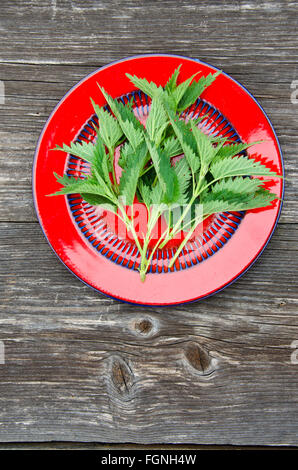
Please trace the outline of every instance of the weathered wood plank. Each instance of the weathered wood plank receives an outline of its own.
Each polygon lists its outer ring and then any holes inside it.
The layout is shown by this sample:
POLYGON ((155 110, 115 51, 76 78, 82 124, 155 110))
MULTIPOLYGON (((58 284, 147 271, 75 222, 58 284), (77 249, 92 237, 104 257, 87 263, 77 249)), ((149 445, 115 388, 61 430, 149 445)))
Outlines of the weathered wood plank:
POLYGON ((2 47, 2 61, 10 63, 53 64, 79 64, 83 65, 98 64, 99 60, 105 62, 129 55, 150 52, 173 51, 197 57, 199 51, 201 58, 222 63, 232 57, 234 62, 244 67, 249 59, 263 65, 265 57, 274 64, 290 63, 297 64, 293 53, 297 44, 296 25, 297 2, 281 1, 258 2, 254 1, 193 1, 183 0, 178 2, 174 0, 160 2, 152 1, 107 1, 63 0, 39 2, 35 0, 28 2, 3 0, 2 5, 3 17, 1 34, 7 44, 13 44, 14 48, 2 47), (16 35, 16 17, 18 27, 16 35))
MULTIPOLYGON (((88 443, 80 442, 69 442, 29 442, 18 443, 12 442, 4 443, 0 444, 0 450, 96 450, 115 451, 123 450, 127 451, 136 450, 172 450, 177 451, 178 449, 187 450, 193 450, 197 451, 204 450, 247 450, 247 446, 235 446, 231 445, 227 446, 208 445, 207 447, 204 445, 170 444, 153 444, 149 445, 135 444, 105 444, 93 442, 88 443)), ((250 446, 249 450, 268 450, 268 447, 264 446, 250 446)), ((288 450, 288 447, 272 446, 271 445, 270 450, 288 450)), ((290 450, 297 450, 296 447, 291 446, 290 450)))
POLYGON ((5 345, 6 364, 0 367, 0 395, 5 404, 0 416, 0 437, 1 441, 24 440, 78 440, 151 443, 190 442, 232 444, 297 444, 296 423, 297 380, 296 365, 290 363, 292 341, 297 339, 297 292, 295 278, 289 279, 287 274, 297 269, 296 225, 290 224, 280 225, 275 236, 257 264, 239 281, 216 296, 191 305, 161 309, 148 309, 123 304, 104 297, 83 285, 58 262, 45 242, 37 224, 8 224, 1 224, 1 301, 3 314, 1 318, 1 339, 5 345), (32 269, 32 250, 34 246, 34 269, 32 269))

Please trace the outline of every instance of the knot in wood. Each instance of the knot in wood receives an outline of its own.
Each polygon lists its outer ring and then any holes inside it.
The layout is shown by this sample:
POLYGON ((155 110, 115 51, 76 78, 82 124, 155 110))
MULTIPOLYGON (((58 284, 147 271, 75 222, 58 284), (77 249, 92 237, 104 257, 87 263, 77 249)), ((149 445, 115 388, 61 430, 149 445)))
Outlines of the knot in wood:
POLYGON ((142 335, 149 335, 153 328, 153 326, 152 322, 148 319, 145 318, 140 320, 135 323, 135 328, 138 333, 142 335))
POLYGON ((202 375, 208 375, 212 372, 212 368, 211 359, 208 353, 200 346, 196 343, 190 341, 185 348, 185 357, 190 365, 198 372, 202 375))
POLYGON ((129 393, 133 385, 134 380, 133 379, 133 374, 130 368, 127 363, 123 360, 119 358, 113 358, 112 362, 111 373, 111 379, 114 386, 120 395, 124 395, 129 393))

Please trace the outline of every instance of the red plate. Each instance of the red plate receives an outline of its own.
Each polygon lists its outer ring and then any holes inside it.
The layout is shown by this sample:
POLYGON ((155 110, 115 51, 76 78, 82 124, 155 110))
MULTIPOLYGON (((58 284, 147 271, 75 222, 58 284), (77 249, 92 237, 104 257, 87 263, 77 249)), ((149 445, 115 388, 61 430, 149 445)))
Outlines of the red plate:
MULTIPOLYGON (((127 72, 164 85, 173 70, 181 64, 180 80, 184 80, 196 72, 204 74, 214 73, 217 69, 199 61, 179 56, 161 55, 148 55, 124 59, 99 69, 72 88, 60 102, 49 118, 40 137, 36 150, 33 173, 33 194, 38 218, 48 242, 62 262, 81 280, 88 285, 105 294, 123 301, 144 305, 171 305, 194 301, 218 292, 242 275, 253 263, 263 250, 271 237, 280 215, 281 201, 277 200, 268 208, 238 213, 222 213, 212 218, 205 227, 202 236, 188 243, 180 256, 173 272, 167 271, 167 261, 171 256, 171 250, 159 250, 155 256, 145 282, 141 284, 138 270, 138 251, 132 242, 118 239, 103 222, 95 207, 89 206, 77 196, 49 198, 45 195, 55 192, 60 186, 52 175, 54 171, 61 175, 65 172, 69 174, 78 174, 84 171, 84 162, 60 152, 49 151, 56 146, 76 140, 87 140, 92 137, 92 124, 95 118, 90 97, 96 100, 99 105, 105 104, 97 86, 97 82, 114 97, 125 97, 134 90, 132 84, 126 77, 127 72), (101 238, 97 237, 101 229, 101 238)), ((190 111, 208 115, 203 125, 206 132, 219 133, 233 139, 248 142, 266 140, 261 144, 249 148, 248 154, 259 158, 278 173, 283 175, 283 163, 281 151, 275 132, 261 107, 247 90, 223 72, 210 87, 203 93, 202 97, 190 111)), ((145 95, 134 93, 136 112, 146 114, 148 109, 145 95)), ((283 198, 283 181, 276 178, 270 188, 278 197, 283 198)))

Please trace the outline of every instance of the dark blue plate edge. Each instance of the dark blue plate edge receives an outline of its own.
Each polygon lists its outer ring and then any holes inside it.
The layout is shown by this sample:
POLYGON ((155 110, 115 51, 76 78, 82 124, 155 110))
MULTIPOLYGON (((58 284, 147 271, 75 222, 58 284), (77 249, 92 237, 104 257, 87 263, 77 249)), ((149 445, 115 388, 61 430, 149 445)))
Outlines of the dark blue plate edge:
POLYGON ((186 56, 173 54, 163 54, 155 53, 153 54, 145 54, 130 56, 119 60, 113 61, 106 65, 97 69, 86 76, 72 87, 68 91, 61 99, 55 107, 46 122, 38 139, 34 156, 32 170, 32 194, 34 206, 38 221, 45 237, 52 250, 63 265, 76 277, 83 283, 94 290, 111 299, 127 304, 154 308, 184 305, 193 303, 205 299, 214 295, 231 285, 239 279, 251 268, 261 255, 267 246, 271 239, 278 223, 282 209, 285 189, 284 176, 284 162, 283 155, 279 141, 271 121, 263 108, 246 87, 245 87, 238 81, 216 67, 204 61, 186 56), (100 70, 102 70, 114 64, 120 63, 128 60, 146 57, 152 57, 155 56, 175 57, 194 61, 210 67, 217 71, 221 71, 225 76, 239 85, 253 100, 262 111, 269 123, 277 143, 281 158, 283 179, 282 192, 279 211, 277 215, 275 223, 268 238, 268 239, 262 249, 246 268, 236 277, 223 286, 209 294, 195 299, 176 303, 158 304, 142 304, 118 298, 103 292, 84 281, 63 262, 52 246, 44 230, 37 208, 37 203, 34 188, 35 190, 35 169, 39 147, 44 133, 50 120, 58 108, 71 92, 82 83, 100 70))

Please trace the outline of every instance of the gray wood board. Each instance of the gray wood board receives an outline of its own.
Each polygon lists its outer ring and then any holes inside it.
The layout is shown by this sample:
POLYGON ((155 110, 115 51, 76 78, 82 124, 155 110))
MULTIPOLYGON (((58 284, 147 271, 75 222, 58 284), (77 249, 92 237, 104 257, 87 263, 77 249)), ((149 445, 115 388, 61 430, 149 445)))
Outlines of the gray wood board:
POLYGON ((297 303, 297 165, 297 104, 291 102, 292 82, 298 79, 297 60, 298 41, 297 34, 298 2, 278 1, 259 2, 255 1, 70 1, 64 0, 23 2, 2 0, 0 23, 0 76, 5 88, 5 104, 0 105, 0 254, 0 339, 5 345, 5 364, 0 364, 0 442, 43 441, 224 444, 241 445, 297 445, 298 421, 297 364, 291 364, 292 342, 298 340, 297 303), (219 67, 246 86, 267 112, 279 137, 284 155, 286 174, 286 198, 279 225, 269 245, 254 266, 237 282, 215 296, 190 305, 150 309, 124 304, 100 295, 81 283, 60 263, 47 244, 36 220, 31 196, 31 173, 35 145, 46 119, 68 89, 91 71, 114 60, 140 53, 173 53, 199 58, 219 67))

